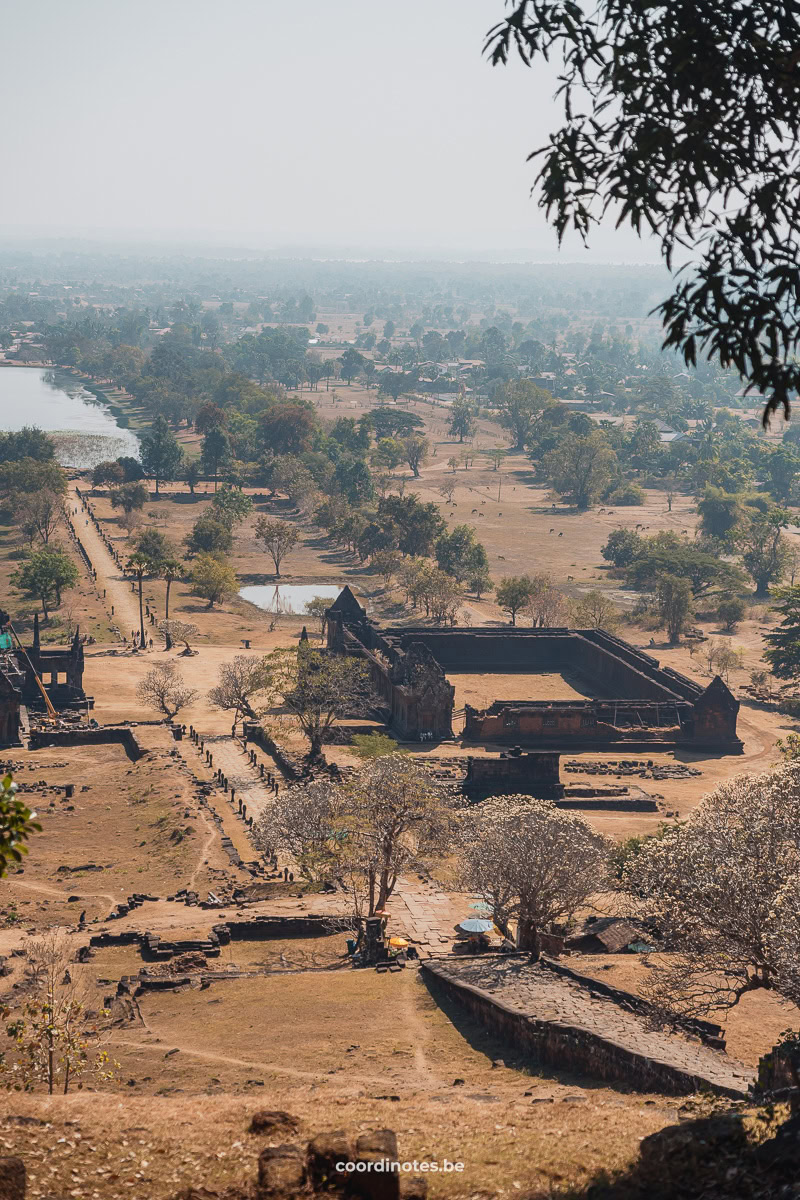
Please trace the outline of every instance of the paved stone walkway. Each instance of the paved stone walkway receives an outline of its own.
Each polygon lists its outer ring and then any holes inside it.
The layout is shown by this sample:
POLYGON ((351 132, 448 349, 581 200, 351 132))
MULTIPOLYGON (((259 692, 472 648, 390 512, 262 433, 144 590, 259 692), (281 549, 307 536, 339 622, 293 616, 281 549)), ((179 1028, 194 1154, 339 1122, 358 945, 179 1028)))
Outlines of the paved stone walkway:
POLYGON ((436 963, 437 973, 456 983, 466 983, 485 992, 494 1000, 523 1015, 561 1027, 581 1029, 635 1054, 691 1076, 718 1092, 745 1095, 750 1083, 755 1080, 755 1072, 724 1053, 664 1031, 650 1029, 640 1015, 622 1008, 612 1000, 594 995, 577 983, 556 974, 544 967, 515 958, 493 958, 436 963))
POLYGON ((399 879, 394 893, 388 904, 389 920, 388 930, 390 934, 402 933, 414 943, 421 958, 448 953, 456 939, 455 925, 470 915, 479 915, 469 911, 470 898, 459 894, 447 893, 418 877, 404 876, 399 879))

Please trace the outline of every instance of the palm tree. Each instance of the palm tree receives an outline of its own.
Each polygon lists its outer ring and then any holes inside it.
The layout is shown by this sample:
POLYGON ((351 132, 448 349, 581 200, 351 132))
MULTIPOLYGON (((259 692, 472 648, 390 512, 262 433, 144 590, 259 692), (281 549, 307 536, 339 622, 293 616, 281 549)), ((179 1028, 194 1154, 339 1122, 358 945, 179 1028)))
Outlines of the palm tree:
MULTIPOLYGON (((172 582, 179 578, 183 572, 183 564, 175 558, 166 558, 161 561, 158 568, 158 573, 165 582, 166 586, 165 595, 165 622, 169 620, 169 612, 170 590, 172 582)), ((165 634, 167 651, 172 648, 172 640, 168 632, 165 634)))
POLYGON ((149 572, 151 564, 149 557, 141 551, 135 551, 129 558, 125 569, 134 574, 138 581, 138 591, 140 622, 140 640, 143 648, 145 643, 145 631, 143 613, 143 576, 149 572))

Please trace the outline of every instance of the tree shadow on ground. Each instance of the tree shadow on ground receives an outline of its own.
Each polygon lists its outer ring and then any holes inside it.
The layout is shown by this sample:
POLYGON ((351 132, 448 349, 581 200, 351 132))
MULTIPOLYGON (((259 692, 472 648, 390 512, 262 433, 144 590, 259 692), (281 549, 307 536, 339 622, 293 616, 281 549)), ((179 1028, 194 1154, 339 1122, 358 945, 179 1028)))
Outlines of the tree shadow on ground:
MULTIPOLYGON (((508 1041, 491 1033, 456 1001, 450 997, 435 977, 422 973, 421 982, 434 1002, 472 1049, 493 1061, 501 1060, 505 1066, 544 1083, 550 1083, 590 1090, 602 1090, 608 1087, 608 1083, 569 1072, 557 1070, 536 1060, 535 1056, 519 1050, 508 1041)), ((622 1084, 614 1085, 615 1089, 623 1093, 635 1091, 622 1084)))

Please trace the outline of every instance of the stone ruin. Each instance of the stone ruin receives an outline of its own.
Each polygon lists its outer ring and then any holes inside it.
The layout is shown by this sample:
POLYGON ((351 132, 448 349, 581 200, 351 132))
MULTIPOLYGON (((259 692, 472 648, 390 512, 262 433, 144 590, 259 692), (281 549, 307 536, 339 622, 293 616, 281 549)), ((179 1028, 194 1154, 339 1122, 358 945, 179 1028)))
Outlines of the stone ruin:
MULTIPOLYGON (((452 739, 455 689, 448 679, 447 670, 490 676, 497 673, 564 674, 579 678, 596 698, 559 701, 537 699, 535 679, 531 681, 532 696, 523 700, 497 698, 484 710, 465 705, 463 741, 479 744, 520 746, 535 751, 635 750, 641 751, 683 748, 726 754, 741 754, 744 746, 736 731, 739 703, 718 675, 705 688, 614 635, 598 629, 495 627, 448 628, 407 626, 383 627, 373 622, 347 586, 327 611, 327 644, 330 652, 354 655, 367 662, 378 707, 385 722, 402 741, 452 739)), ((550 787, 549 766, 542 758, 542 788, 550 787)), ((507 764, 497 768, 499 781, 510 770, 507 764)))

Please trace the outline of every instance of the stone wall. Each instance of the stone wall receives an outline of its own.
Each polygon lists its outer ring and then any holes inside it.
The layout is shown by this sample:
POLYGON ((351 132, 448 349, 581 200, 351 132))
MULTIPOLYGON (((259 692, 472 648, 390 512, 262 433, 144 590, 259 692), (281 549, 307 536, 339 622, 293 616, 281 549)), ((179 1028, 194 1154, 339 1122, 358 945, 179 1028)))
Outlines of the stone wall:
POLYGON ((362 657, 368 664, 376 697, 388 724, 404 739, 451 737, 454 690, 445 677, 447 670, 491 674, 506 673, 572 672, 586 680, 599 699, 560 703, 536 702, 534 680, 530 702, 497 700, 483 712, 467 706, 464 736, 470 740, 508 744, 527 743, 551 750, 611 744, 643 749, 654 743, 664 746, 686 745, 730 753, 741 753, 743 747, 735 732, 739 704, 718 676, 705 688, 670 668, 662 668, 655 658, 603 630, 500 628, 379 627, 372 623, 347 587, 327 612, 328 646, 331 651, 362 657))
POLYGON ((37 749, 47 746, 68 746, 118 744, 122 745, 131 761, 137 761, 142 752, 131 729, 123 726, 100 726, 96 728, 86 727, 59 729, 38 728, 31 731, 30 740, 30 749, 37 749))
POLYGON ((654 1058, 611 1034, 613 1023, 610 1019, 608 1036, 561 1019, 547 1020, 519 1011, 485 989, 455 978, 451 968, 434 960, 421 962, 421 970, 434 998, 457 1003, 487 1030, 507 1043, 518 1053, 538 1064, 617 1083, 622 1082, 640 1091, 679 1095, 705 1090, 740 1099, 747 1093, 747 1080, 726 1068, 724 1055, 674 1039, 676 1046, 675 1062, 654 1058), (709 1055, 716 1055, 720 1063, 719 1070, 703 1071, 709 1055), (691 1064, 696 1058, 698 1065, 697 1073, 675 1064, 682 1061, 691 1064))

